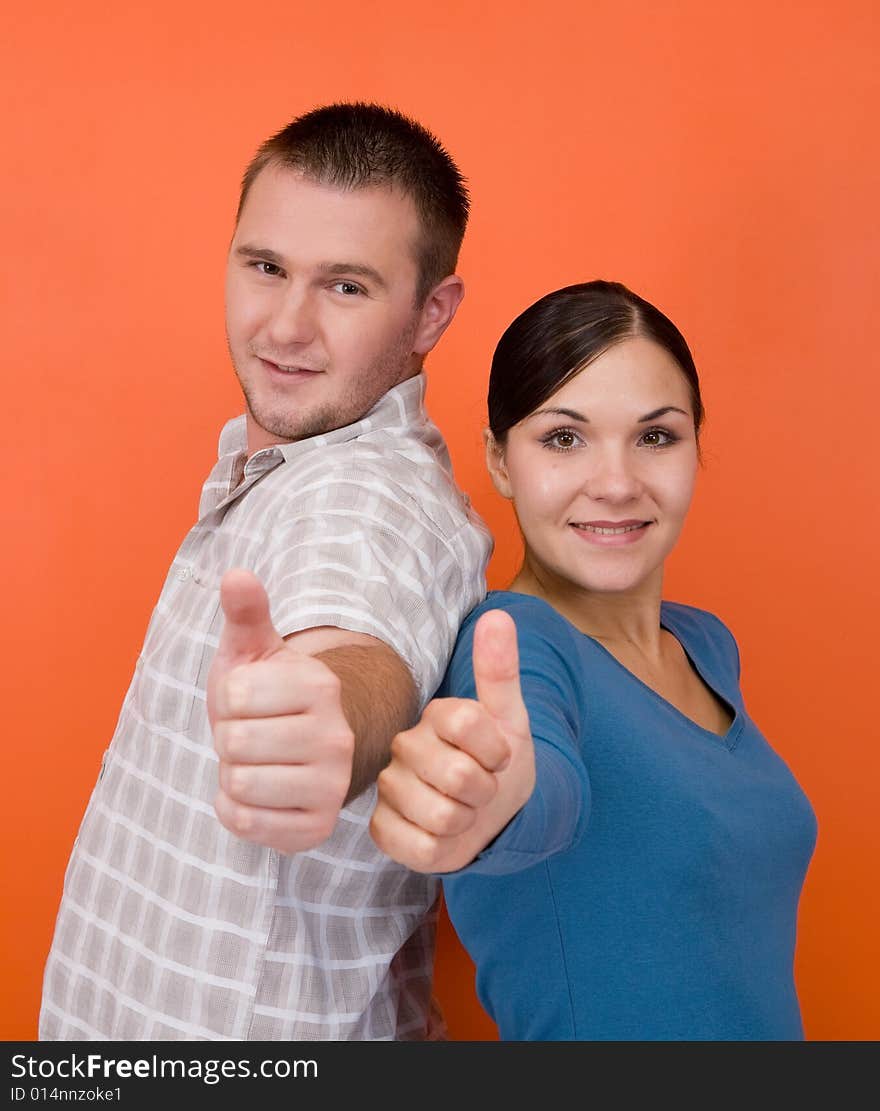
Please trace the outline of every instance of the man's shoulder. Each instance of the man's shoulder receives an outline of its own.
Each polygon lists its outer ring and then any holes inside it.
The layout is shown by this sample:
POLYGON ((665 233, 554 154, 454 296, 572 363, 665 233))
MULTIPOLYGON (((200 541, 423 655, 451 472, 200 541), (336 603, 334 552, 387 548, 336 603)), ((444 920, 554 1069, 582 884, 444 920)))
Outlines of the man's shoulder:
POLYGON ((246 450, 247 440, 246 415, 242 413, 226 421, 222 427, 218 439, 218 458, 231 454, 238 453, 246 450))
POLYGON ((289 463, 280 477, 289 497, 293 498, 301 509, 319 509, 342 505, 354 512, 401 513, 420 521, 446 535, 471 526, 482 530, 486 527, 472 509, 469 498, 456 483, 444 460, 428 446, 411 439, 373 438, 368 436, 323 446, 289 463))
POLYGON ((312 490, 314 481, 323 479, 324 484, 338 483, 390 494, 436 486, 445 491, 450 484, 450 477, 441 460, 429 450, 420 451, 396 445, 391 441, 375 441, 365 437, 320 446, 287 462, 282 469, 284 477, 296 482, 296 488, 304 492, 312 490))

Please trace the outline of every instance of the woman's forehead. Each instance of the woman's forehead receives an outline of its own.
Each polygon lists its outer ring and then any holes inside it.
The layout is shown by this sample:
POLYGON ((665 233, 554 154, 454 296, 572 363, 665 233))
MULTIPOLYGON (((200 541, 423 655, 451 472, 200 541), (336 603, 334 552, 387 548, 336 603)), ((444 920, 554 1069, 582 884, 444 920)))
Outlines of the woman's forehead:
POLYGON ((692 411, 691 389, 684 372, 669 352, 653 341, 634 336, 612 346, 572 376, 539 407, 538 412, 556 407, 573 408, 581 406, 619 409, 625 411, 642 409, 647 403, 651 409, 669 405, 692 411))

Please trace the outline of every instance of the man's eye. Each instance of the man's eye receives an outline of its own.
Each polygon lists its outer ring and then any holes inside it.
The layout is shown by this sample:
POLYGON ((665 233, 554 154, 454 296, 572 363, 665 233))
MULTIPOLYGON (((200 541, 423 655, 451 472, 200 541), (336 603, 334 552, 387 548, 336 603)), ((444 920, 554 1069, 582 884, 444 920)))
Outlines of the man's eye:
POLYGON ((257 260, 252 264, 258 272, 267 276, 277 276, 282 273, 281 268, 276 264, 267 261, 257 260))
POLYGON ((341 281, 334 284, 333 289, 345 295, 350 296, 361 294, 363 291, 359 285, 349 281, 341 281))

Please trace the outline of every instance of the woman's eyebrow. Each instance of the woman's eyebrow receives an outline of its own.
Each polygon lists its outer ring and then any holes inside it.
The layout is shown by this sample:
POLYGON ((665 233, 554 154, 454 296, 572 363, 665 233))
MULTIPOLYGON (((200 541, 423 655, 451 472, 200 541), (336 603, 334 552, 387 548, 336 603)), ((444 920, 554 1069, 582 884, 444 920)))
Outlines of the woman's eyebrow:
POLYGON ((570 409, 564 408, 557 408, 546 408, 535 411, 531 416, 548 415, 560 415, 584 423, 589 423, 588 418, 582 414, 570 409))
MULTIPOLYGON (((586 424, 591 423, 585 415, 574 410, 562 407, 553 407, 536 410, 531 416, 548 415, 559 415, 586 424)), ((686 416, 690 414, 678 407, 670 405, 658 408, 637 419, 637 423, 645 423, 655 420, 664 415, 671 412, 676 412, 686 416)))
POLYGON ((643 423, 658 419, 660 417, 670 412, 676 412, 686 416, 690 414, 676 406, 665 406, 652 411, 638 419, 638 423, 643 423))

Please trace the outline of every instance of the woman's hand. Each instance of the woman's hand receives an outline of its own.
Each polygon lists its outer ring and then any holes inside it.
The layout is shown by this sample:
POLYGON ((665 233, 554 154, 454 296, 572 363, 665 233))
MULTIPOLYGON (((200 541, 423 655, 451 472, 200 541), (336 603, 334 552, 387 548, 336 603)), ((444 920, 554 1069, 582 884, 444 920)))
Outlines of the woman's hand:
POLYGON ((450 872, 469 864, 498 834, 529 799, 535 783, 534 752, 527 711, 520 691, 516 628, 511 617, 499 609, 484 613, 476 624, 473 645, 473 662, 477 699, 437 699, 427 705, 417 726, 396 735, 391 745, 392 761, 378 776, 378 801, 371 820, 371 833, 377 845, 390 857, 418 872, 450 872))

